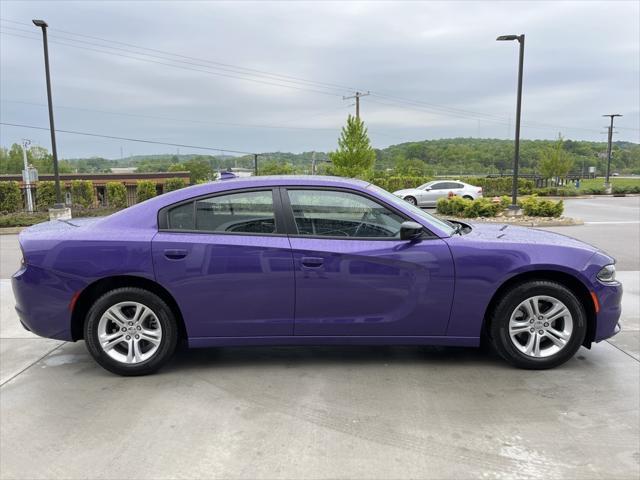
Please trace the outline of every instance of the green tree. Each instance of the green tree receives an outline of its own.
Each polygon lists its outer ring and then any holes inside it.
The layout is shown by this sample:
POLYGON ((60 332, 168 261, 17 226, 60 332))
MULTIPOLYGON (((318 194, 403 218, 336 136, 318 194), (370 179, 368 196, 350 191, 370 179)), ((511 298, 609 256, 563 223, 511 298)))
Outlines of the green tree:
POLYGON ((14 181, 2 181, 0 184, 0 212, 15 212, 21 210, 23 206, 22 194, 18 182, 14 181))
POLYGON ((156 196, 156 187, 154 182, 147 180, 141 180, 137 182, 137 187, 136 196, 137 202, 141 202, 147 200, 156 196))
POLYGON ((81 206, 85 208, 91 207, 95 202, 95 194, 92 182, 87 180, 73 180, 71 183, 71 196, 73 204, 81 206))
POLYGON ((294 169, 292 165, 288 163, 282 163, 275 161, 269 161, 263 163, 259 165, 259 175, 289 175, 294 173, 294 169))
POLYGON ((570 171, 573 166, 574 161, 570 154, 564 149, 564 141, 561 135, 559 135, 557 141, 552 145, 541 151, 539 163, 539 168, 541 175, 545 178, 557 178, 565 177, 570 171))
POLYGON ((193 184, 200 183, 212 179, 213 171, 210 164, 206 159, 195 158, 182 163, 176 164, 172 164, 168 169, 169 172, 184 171, 189 171, 190 175, 190 183, 193 184))
POLYGON ((127 193, 125 185, 119 182, 106 182, 106 188, 107 202, 109 207, 116 208, 127 208, 127 193))
POLYGON ((338 141, 338 150, 329 154, 330 159, 333 164, 332 172, 339 176, 352 177, 358 177, 367 176, 371 174, 376 158, 375 150, 371 147, 366 128, 361 120, 353 116, 349 115, 346 126, 342 128, 341 136, 338 141))
POLYGON ((185 179, 176 177, 176 178, 168 178, 164 184, 164 191, 165 193, 183 188, 187 186, 187 181, 186 183, 185 179))

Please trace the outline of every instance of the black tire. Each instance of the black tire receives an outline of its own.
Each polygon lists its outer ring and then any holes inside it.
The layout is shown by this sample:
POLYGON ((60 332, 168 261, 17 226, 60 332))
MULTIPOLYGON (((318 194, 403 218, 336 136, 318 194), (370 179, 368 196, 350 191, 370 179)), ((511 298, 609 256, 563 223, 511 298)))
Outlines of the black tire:
POLYGON ((404 198, 404 200, 411 204, 415 206, 417 206, 417 202, 415 198, 411 196, 408 196, 404 198))
POLYGON ((96 300, 88 312, 84 326, 84 336, 87 349, 97 363, 110 372, 124 376, 139 376, 153 373, 163 366, 171 357, 175 351, 178 338, 178 329, 175 318, 171 310, 160 297, 144 289, 131 287, 124 287, 107 292, 96 300), (157 318, 161 328, 162 334, 159 345, 151 357, 138 363, 130 364, 118 361, 108 355, 103 349, 100 343, 98 329, 100 320, 107 309, 121 302, 137 302, 151 309, 157 318))
POLYGON ((584 308, 574 293, 563 285, 557 282, 540 280, 523 283, 510 290, 501 297, 489 318, 488 336, 492 346, 497 353, 509 363, 519 368, 528 369, 549 369, 560 365, 572 358, 584 341, 587 329, 587 320, 584 308), (521 303, 532 296, 546 296, 555 298, 564 304, 570 312, 573 323, 573 330, 565 345, 559 351, 546 357, 536 357, 528 355, 518 349, 514 344, 509 333, 509 322, 512 314, 521 303))

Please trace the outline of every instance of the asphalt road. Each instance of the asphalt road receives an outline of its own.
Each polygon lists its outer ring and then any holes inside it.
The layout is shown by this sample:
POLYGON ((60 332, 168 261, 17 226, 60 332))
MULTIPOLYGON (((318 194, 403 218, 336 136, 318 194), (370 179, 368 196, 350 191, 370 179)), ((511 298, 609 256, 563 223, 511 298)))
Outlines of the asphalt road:
POLYGON ((178 352, 172 364, 155 376, 123 379, 96 367, 81 342, 74 344, 36 338, 18 326, 8 279, 20 259, 15 236, 0 236, 0 318, 0 478, 411 478, 640 478, 640 359, 638 355, 640 304, 640 197, 567 201, 567 213, 586 220, 585 226, 549 228, 589 242, 616 256, 624 289, 623 321, 627 337, 582 350, 562 368, 541 372, 514 370, 489 353, 474 349, 409 347, 227 348, 178 352))

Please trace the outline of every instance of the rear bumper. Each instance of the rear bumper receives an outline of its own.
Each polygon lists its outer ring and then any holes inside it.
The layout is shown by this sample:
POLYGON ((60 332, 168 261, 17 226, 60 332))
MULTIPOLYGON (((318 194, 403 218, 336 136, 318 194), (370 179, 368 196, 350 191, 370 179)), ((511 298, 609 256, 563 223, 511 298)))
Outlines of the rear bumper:
POLYGON ((69 304, 75 292, 83 288, 83 284, 75 279, 64 276, 30 265, 23 267, 12 276, 12 286, 16 303, 16 311, 23 326, 28 330, 42 337, 68 341, 72 340, 71 331, 71 312, 69 308, 69 304))

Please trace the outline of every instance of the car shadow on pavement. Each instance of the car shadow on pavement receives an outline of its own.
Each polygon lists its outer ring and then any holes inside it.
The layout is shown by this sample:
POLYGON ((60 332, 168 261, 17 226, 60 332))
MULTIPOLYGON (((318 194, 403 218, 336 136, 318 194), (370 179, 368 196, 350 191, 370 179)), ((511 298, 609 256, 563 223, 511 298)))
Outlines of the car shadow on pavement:
POLYGON ((280 366, 286 368, 299 365, 310 366, 330 366, 345 365, 382 366, 403 364, 433 366, 461 365, 470 364, 477 365, 481 364, 502 365, 509 368, 497 355, 484 349, 457 347, 405 346, 274 346, 252 346, 250 347, 221 347, 197 349, 179 348, 172 360, 163 371, 186 370, 209 368, 240 368, 249 366, 253 368, 280 366))

